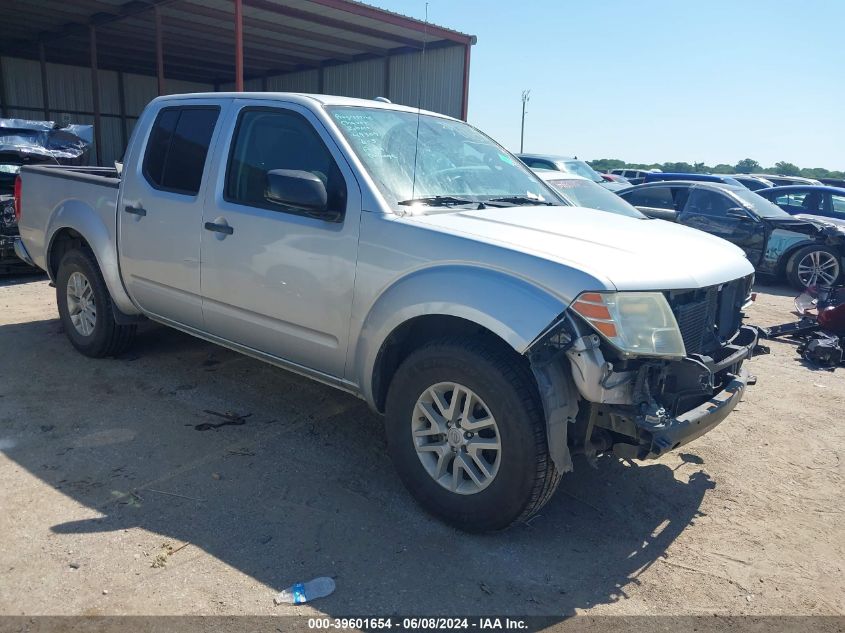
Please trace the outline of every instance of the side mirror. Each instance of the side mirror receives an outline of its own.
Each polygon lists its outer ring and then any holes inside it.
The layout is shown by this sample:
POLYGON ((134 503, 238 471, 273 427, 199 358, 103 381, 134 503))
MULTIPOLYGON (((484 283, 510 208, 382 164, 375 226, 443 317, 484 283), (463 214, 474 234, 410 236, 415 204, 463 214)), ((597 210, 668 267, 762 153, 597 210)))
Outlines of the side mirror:
POLYGON ((267 171, 267 186, 265 192, 265 199, 271 203, 294 207, 302 210, 309 215, 330 221, 338 221, 340 215, 336 212, 331 212, 327 210, 328 196, 325 184, 319 177, 307 171, 278 169, 267 171))
POLYGON ((726 213, 726 217, 727 217, 744 221, 750 221, 751 219, 746 210, 740 207, 735 207, 727 210, 726 213))

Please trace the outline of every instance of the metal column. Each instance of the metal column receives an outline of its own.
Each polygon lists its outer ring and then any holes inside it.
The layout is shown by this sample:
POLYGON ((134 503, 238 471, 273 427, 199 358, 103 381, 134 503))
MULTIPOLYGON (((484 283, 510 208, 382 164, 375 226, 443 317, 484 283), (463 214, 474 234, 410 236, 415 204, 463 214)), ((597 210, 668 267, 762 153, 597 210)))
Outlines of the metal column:
POLYGON ((244 89, 243 66, 243 13, 242 0, 234 0, 235 38, 235 90, 242 93, 244 89))
POLYGON ((48 88, 46 60, 46 54, 44 42, 39 42, 39 56, 42 91, 43 115, 45 120, 50 120, 50 112, 48 88))
POLYGON ((155 27, 156 66, 157 70, 157 88, 159 97, 165 93, 164 61, 163 52, 162 20, 160 10, 157 6, 153 8, 155 27))
POLYGON ((97 49, 96 28, 94 25, 89 25, 90 55, 92 79, 92 91, 94 115, 94 122, 95 162, 99 166, 101 155, 101 122, 100 99, 97 49))

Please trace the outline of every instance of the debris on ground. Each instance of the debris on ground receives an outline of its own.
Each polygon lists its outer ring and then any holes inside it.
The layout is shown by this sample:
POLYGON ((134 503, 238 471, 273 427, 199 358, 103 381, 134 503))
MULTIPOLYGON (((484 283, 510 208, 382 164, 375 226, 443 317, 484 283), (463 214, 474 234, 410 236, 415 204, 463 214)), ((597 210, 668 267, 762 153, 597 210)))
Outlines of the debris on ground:
POLYGON ((166 567, 169 558, 189 545, 191 543, 187 542, 176 548, 174 548, 172 544, 168 542, 163 542, 161 546, 161 551, 155 556, 150 566, 153 568, 162 568, 166 567))
POLYGON ((218 428, 228 425, 242 425, 246 423, 246 418, 250 417, 253 413, 249 413, 241 415, 230 412, 221 413, 213 410, 204 410, 204 413, 224 418, 224 421, 216 424, 208 422, 193 425, 195 430, 202 431, 218 428))
POLYGON ((336 585, 334 579, 327 577, 319 577, 305 583, 297 583, 279 593, 274 599, 274 604, 301 604, 330 595, 335 591, 336 585))

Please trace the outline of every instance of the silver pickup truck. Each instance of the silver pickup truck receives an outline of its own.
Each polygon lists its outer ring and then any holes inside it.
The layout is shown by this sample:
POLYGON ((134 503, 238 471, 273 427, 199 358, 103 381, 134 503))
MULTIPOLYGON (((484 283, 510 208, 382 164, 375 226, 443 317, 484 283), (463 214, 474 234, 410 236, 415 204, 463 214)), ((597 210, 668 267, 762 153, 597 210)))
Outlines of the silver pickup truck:
POLYGON ((17 201, 21 238, 16 244, 17 255, 47 271, 56 285, 59 313, 70 342, 86 356, 116 355, 131 342, 138 321, 145 317, 351 392, 385 415, 389 451, 400 476, 422 507, 465 530, 495 530, 527 518, 545 504, 578 453, 589 461, 608 451, 628 459, 655 458, 711 430, 735 408, 750 378, 742 366, 756 345, 756 331, 740 322, 754 269, 737 247, 701 232, 631 212, 622 214, 569 206, 509 152, 463 121, 382 102, 320 95, 217 93, 163 97, 151 102, 137 122, 121 170, 24 166, 17 201))

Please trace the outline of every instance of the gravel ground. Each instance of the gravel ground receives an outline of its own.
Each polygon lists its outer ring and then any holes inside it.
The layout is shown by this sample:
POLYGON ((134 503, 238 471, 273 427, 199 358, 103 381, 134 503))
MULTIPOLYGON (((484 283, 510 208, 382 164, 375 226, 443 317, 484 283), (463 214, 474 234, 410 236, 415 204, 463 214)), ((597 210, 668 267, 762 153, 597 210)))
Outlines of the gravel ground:
MULTIPOLYGON (((60 329, 52 290, 41 277, 0 282, 0 614, 324 614, 328 615, 449 614, 845 614, 843 484, 845 369, 819 372, 802 364, 790 343, 773 342, 771 355, 755 359, 750 366, 760 379, 725 423, 687 447, 654 462, 630 464, 605 456, 594 470, 579 459, 544 512, 530 523, 495 535, 471 536, 457 532, 422 514, 402 488, 385 453, 381 420, 357 399, 163 327, 145 325, 133 349, 121 358, 93 361, 75 353, 60 329), (330 597, 301 607, 274 606, 273 594, 290 584, 321 575, 335 576, 338 590, 330 597), (241 415, 244 423, 199 431, 196 425, 226 421, 208 411, 241 415)), ((762 287, 750 321, 765 325, 789 320, 792 291, 762 287)))

